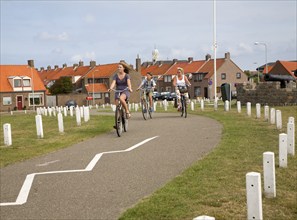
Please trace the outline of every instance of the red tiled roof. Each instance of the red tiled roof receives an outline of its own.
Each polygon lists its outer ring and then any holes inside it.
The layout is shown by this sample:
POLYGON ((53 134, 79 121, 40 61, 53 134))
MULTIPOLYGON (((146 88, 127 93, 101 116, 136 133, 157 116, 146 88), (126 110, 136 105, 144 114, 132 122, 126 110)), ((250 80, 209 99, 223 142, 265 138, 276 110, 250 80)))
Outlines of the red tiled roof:
MULTIPOLYGON (((200 72, 206 73, 208 74, 204 77, 208 79, 209 78, 214 74, 214 59, 212 59, 208 61, 199 71, 200 72)), ((223 58, 219 59, 216 59, 216 69, 218 70, 222 65, 225 61, 225 59, 223 58)))
POLYGON ((297 61, 279 61, 282 66, 283 64, 283 66, 288 72, 290 74, 295 77, 293 71, 296 71, 297 69, 297 61))
POLYGON ((117 71, 118 67, 118 63, 112 63, 114 64, 109 64, 99 65, 90 70, 85 77, 88 78, 92 78, 94 73, 94 77, 97 78, 108 78, 113 75, 117 71))
POLYGON ((185 62, 177 63, 173 64, 171 68, 166 72, 166 75, 175 75, 177 72, 177 68, 179 67, 183 68, 185 74, 190 73, 194 73, 199 71, 199 70, 203 65, 206 61, 202 60, 203 61, 199 61, 185 62))
POLYGON ((33 78, 34 87, 34 91, 45 91, 46 89, 36 69, 32 68, 31 68, 27 65, 0 65, 0 92, 13 92, 13 89, 8 79, 9 77, 14 76, 26 76, 32 78, 33 78))
POLYGON ((268 65, 267 67, 268 71, 266 71, 266 67, 265 65, 262 73, 265 74, 269 73, 271 69, 275 66, 275 64, 273 65, 268 65))
MULTIPOLYGON (((108 92, 108 88, 107 88, 106 84, 102 83, 95 83, 94 86, 94 92, 98 93, 99 92, 108 92)), ((93 84, 87 84, 89 85, 85 85, 86 89, 88 93, 92 93, 93 91, 93 84)))

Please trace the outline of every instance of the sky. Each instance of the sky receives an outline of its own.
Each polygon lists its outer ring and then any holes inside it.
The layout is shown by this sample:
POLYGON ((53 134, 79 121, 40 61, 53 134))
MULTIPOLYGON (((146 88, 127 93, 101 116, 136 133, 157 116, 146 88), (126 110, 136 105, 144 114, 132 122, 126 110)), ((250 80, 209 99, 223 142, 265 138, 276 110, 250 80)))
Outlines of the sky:
POLYGON ((20 1, 12 0, 0 0, 1 4, 1 65, 26 65, 28 60, 34 60, 36 68, 59 65, 61 67, 65 62, 69 67, 82 60, 86 66, 93 60, 98 64, 118 63, 121 59, 135 66, 135 60, 138 55, 142 62, 151 61, 153 50, 157 49, 159 53, 158 60, 171 60, 175 59, 184 60, 191 56, 196 60, 204 60, 207 53, 214 57, 214 23, 216 24, 217 58, 223 58, 226 52, 230 52, 231 59, 243 70, 254 70, 259 66, 264 65, 267 57, 267 62, 274 62, 278 60, 297 60, 297 0, 291 0, 229 0, 216 0, 216 22, 214 22, 213 0, 190 0, 161 1, 157 0, 145 1, 141 0, 127 1, 104 1, 94 0, 90 1, 68 0, 24 0, 20 1), (253 42, 260 42, 265 44, 255 45, 253 42))

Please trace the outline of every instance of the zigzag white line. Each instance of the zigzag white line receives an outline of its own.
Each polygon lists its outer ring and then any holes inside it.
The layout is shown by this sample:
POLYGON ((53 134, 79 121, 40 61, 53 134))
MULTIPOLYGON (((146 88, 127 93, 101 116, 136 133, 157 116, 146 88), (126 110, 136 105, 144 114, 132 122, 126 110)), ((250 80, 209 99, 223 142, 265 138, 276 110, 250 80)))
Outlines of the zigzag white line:
POLYGON ((32 184, 33 184, 34 178, 37 175, 42 175, 53 174, 64 173, 85 172, 92 171, 92 170, 103 155, 106 154, 120 153, 127 152, 131 151, 148 142, 158 137, 159 136, 154 136, 156 137, 149 138, 139 143, 134 145, 126 150, 114 151, 103 152, 95 155, 93 159, 90 162, 85 169, 77 170, 70 170, 54 171, 35 173, 29 174, 27 175, 22 187, 16 200, 16 202, 12 202, 0 203, 0 206, 4 206, 21 205, 27 202, 27 199, 29 195, 32 184))

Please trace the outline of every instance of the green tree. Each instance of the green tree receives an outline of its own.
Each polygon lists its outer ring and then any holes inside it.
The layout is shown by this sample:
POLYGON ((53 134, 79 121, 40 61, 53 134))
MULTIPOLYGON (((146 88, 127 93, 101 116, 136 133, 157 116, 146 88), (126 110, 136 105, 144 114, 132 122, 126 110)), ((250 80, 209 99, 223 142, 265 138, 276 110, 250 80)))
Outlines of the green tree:
POLYGON ((49 90, 52 95, 61 94, 67 94, 72 92, 73 90, 73 86, 71 77, 60 77, 59 79, 55 81, 55 82, 49 89, 49 90))

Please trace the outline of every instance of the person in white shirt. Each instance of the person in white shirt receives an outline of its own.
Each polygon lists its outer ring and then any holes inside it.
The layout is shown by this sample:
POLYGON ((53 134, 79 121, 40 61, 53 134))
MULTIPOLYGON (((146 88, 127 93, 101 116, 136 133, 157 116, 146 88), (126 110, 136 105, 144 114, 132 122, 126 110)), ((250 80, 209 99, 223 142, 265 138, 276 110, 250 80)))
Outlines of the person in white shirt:
MULTIPOLYGON (((191 84, 188 79, 187 76, 184 75, 184 71, 183 68, 179 67, 177 69, 177 75, 174 77, 173 82, 173 86, 175 87, 175 91, 177 96, 178 112, 180 109, 181 104, 180 101, 180 92, 179 87, 184 87, 185 89, 189 86, 191 85, 191 84)), ((188 102, 188 100, 189 96, 187 91, 184 94, 188 102)))

